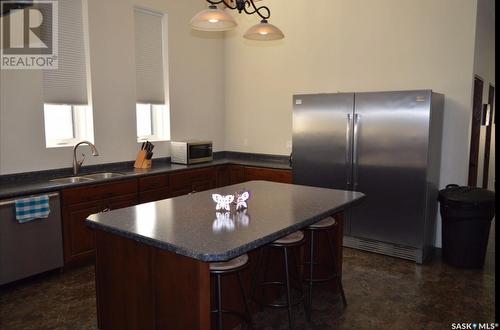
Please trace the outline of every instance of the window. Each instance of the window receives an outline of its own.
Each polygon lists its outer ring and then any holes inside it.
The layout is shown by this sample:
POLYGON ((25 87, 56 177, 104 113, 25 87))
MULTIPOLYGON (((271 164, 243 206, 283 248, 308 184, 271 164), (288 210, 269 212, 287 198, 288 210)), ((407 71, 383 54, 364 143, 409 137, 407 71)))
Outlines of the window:
POLYGON ((136 106, 137 116, 137 134, 139 139, 146 139, 153 134, 154 129, 153 128, 154 124, 152 118, 153 117, 152 110, 152 104, 139 104, 139 102, 136 106))
POLYGON ((168 106, 166 101, 167 89, 165 85, 166 78, 164 50, 164 35, 163 31, 165 18, 163 14, 139 8, 135 8, 134 12, 135 22, 135 40, 137 100, 136 105, 137 131, 137 136, 138 142, 146 140, 155 141, 168 141, 170 138, 170 115, 168 106))
POLYGON ((147 140, 152 141, 168 141, 170 138, 170 122, 169 113, 165 105, 149 104, 137 103, 136 107, 137 115, 137 131, 138 141, 143 141, 147 140))
POLYGON ((93 132, 93 126, 91 112, 88 106, 49 104, 44 104, 44 114, 46 138, 46 147, 49 148, 65 146, 72 146, 83 140, 92 140, 93 132))
POLYGON ((43 71, 44 114, 46 147, 50 148, 68 146, 72 146, 83 140, 93 141, 93 122, 92 109, 89 104, 88 85, 89 81, 88 58, 88 42, 86 14, 83 5, 83 0, 67 0, 58 2, 58 20, 59 38, 58 42, 59 64, 58 69, 43 71))

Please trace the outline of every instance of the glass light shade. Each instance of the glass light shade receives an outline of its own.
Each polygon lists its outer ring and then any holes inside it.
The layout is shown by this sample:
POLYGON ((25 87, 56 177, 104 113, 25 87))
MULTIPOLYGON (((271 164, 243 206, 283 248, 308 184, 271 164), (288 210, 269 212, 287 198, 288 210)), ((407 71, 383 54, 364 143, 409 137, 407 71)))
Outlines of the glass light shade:
POLYGON ((190 23, 193 29, 197 30, 206 31, 227 31, 235 28, 237 24, 233 17, 227 13, 223 10, 219 9, 215 6, 211 6, 207 9, 202 11, 193 17, 190 23))
POLYGON ((264 41, 284 39, 284 35, 282 31, 274 25, 269 23, 265 19, 258 24, 253 26, 245 33, 244 38, 252 40, 257 40, 264 41))

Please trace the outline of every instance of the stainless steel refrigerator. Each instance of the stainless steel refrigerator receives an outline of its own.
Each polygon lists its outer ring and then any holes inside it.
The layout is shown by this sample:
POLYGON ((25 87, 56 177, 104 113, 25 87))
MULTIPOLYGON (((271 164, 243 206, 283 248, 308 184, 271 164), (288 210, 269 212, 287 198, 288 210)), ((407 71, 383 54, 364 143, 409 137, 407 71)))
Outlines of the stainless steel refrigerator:
POLYGON ((355 248, 412 260, 421 263, 426 259, 434 244, 437 209, 437 197, 439 181, 444 96, 428 90, 348 93, 301 95, 294 95, 292 164, 294 183, 315 186, 360 191, 367 195, 366 199, 346 215, 344 246, 355 248))

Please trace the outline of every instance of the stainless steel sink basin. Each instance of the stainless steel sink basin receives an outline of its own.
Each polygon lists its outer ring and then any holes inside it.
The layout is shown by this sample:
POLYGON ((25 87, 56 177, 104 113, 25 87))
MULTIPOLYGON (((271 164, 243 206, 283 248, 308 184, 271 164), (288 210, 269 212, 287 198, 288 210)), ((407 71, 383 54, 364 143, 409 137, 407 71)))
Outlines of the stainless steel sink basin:
POLYGON ((50 180, 51 182, 62 183, 77 183, 93 181, 93 179, 89 178, 82 177, 76 176, 78 177, 69 177, 54 179, 50 180))
POLYGON ((105 172, 103 173, 98 173, 69 177, 59 178, 50 180, 51 182, 62 183, 79 183, 92 181, 99 180, 103 180, 118 177, 125 175, 121 173, 109 172, 105 172))
POLYGON ((113 172, 105 172, 103 173, 97 173, 93 174, 83 175, 81 177, 86 179, 97 180, 108 179, 122 176, 125 174, 113 172))

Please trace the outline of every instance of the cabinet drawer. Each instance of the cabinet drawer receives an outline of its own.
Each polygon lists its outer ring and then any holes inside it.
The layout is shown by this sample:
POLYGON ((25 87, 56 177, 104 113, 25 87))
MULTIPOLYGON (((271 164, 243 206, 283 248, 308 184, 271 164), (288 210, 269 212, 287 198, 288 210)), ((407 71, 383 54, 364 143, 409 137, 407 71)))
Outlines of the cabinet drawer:
POLYGON ((139 192, 139 203, 145 203, 166 199, 172 196, 170 194, 170 189, 166 188, 162 189, 160 189, 145 191, 139 192))
POLYGON ((61 191, 63 205, 94 201, 112 198, 124 195, 137 194, 137 179, 124 181, 103 183, 94 185, 68 189, 61 191))
POLYGON ((141 192, 165 188, 169 186, 169 175, 156 175, 154 176, 150 176, 142 178, 139 178, 139 191, 141 192))
POLYGON ((292 183, 292 174, 291 170, 271 169, 267 168, 245 167, 244 170, 244 177, 245 181, 260 180, 271 181, 275 182, 288 183, 292 183))
POLYGON ((171 191, 173 196, 177 196, 181 194, 184 194, 195 191, 207 190, 208 189, 215 188, 216 184, 216 179, 217 173, 215 167, 209 168, 184 171, 171 174, 170 179, 170 183, 171 191))
POLYGON ((138 204, 138 198, 137 194, 131 194, 127 195, 124 195, 117 197, 112 198, 108 200, 106 204, 108 209, 111 210, 119 209, 121 208, 130 207, 138 204))

